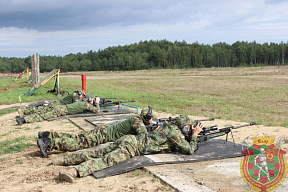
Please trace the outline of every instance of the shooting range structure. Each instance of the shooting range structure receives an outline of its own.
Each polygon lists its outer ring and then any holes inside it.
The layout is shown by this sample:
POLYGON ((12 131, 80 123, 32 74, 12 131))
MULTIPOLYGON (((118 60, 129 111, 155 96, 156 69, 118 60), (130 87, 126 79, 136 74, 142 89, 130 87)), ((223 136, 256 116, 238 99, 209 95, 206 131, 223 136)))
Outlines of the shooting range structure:
POLYGON ((37 84, 33 87, 26 93, 23 95, 28 96, 29 96, 33 94, 36 91, 42 86, 45 84, 54 77, 54 90, 57 86, 57 96, 60 92, 59 83, 60 69, 53 69, 45 78, 40 81, 41 82, 37 84))
POLYGON ((12 92, 7 88, 0 88, 0 92, 12 92))
POLYGON ((25 73, 26 73, 27 77, 27 81, 31 80, 32 79, 32 75, 30 71, 29 72, 29 68, 27 68, 21 72, 18 73, 20 74, 16 77, 15 77, 14 81, 18 81, 17 80, 22 78, 25 73))

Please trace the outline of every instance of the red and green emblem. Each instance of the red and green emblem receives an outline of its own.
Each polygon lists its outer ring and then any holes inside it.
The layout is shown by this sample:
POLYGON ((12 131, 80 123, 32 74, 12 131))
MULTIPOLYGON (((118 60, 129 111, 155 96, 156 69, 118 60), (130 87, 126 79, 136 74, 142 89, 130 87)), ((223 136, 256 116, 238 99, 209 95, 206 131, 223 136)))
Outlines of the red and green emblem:
POLYGON ((274 142, 274 138, 271 139, 267 137, 264 138, 260 137, 257 139, 253 138, 254 144, 250 145, 247 149, 241 152, 245 155, 244 160, 241 161, 240 166, 240 170, 243 180, 253 189, 257 191, 269 191, 273 190, 281 185, 285 179, 287 172, 287 163, 284 157, 285 152, 280 147, 273 143, 274 142))

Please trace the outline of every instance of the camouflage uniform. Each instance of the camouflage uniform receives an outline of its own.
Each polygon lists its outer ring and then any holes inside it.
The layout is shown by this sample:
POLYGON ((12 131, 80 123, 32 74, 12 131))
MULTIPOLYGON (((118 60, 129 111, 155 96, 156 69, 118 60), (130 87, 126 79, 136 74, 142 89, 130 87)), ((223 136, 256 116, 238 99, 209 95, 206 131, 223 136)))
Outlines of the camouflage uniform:
POLYGON ((99 113, 100 111, 100 107, 98 103, 96 106, 94 106, 89 103, 84 101, 74 103, 65 105, 59 105, 55 107, 52 111, 45 113, 35 113, 25 116, 24 118, 26 123, 38 122, 53 118, 66 115, 70 115, 75 114, 82 113, 86 111, 89 111, 95 113, 99 113))
POLYGON ((129 118, 122 122, 115 125, 104 125, 98 126, 94 129, 90 131, 86 131, 78 135, 76 135, 65 133, 51 132, 48 137, 51 141, 49 148, 49 150, 56 149, 60 151, 73 151, 85 148, 93 147, 103 143, 109 142, 113 142, 125 135, 131 134, 132 135, 136 135, 143 134, 147 133, 147 130, 140 115, 136 115, 129 118))
POLYGON ((24 110, 24 115, 30 115, 28 114, 38 113, 43 114, 48 112, 54 109, 56 106, 61 105, 65 105, 77 102, 79 99, 78 91, 74 91, 74 92, 70 94, 61 100, 54 101, 48 104, 49 105, 45 105, 34 107, 26 107, 24 110))
POLYGON ((89 97, 90 98, 93 99, 95 97, 91 94, 86 94, 84 99, 83 97, 84 102, 85 101, 87 101, 89 97))
POLYGON ((192 135, 189 142, 185 140, 185 136, 184 136, 176 125, 172 125, 166 122, 164 126, 149 133, 135 136, 133 135, 128 135, 124 136, 115 142, 106 147, 99 150, 93 150, 74 153, 65 155, 63 159, 65 165, 76 165, 74 168, 76 169, 80 177, 86 176, 92 174, 92 173, 117 164, 133 157, 134 156, 149 154, 160 152, 165 150, 174 147, 178 148, 182 153, 190 155, 194 153, 197 145, 197 136, 192 135))

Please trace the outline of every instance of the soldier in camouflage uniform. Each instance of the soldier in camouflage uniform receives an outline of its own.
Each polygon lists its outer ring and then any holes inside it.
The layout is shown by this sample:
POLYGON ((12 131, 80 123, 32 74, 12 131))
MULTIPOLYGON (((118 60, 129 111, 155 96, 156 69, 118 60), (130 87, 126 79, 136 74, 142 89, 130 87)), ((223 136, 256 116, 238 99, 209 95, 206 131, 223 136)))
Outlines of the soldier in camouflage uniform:
POLYGON ((23 109, 19 109, 18 111, 21 118, 22 117, 22 113, 25 115, 33 114, 34 113, 38 113, 43 114, 48 112, 54 109, 56 106, 61 105, 65 105, 77 102, 77 101, 81 101, 85 95, 85 93, 82 89, 81 91, 75 91, 67 96, 61 100, 54 101, 48 104, 49 105, 45 105, 34 107, 27 107, 23 109))
POLYGON ((43 114, 39 113, 35 113, 25 116, 22 118, 18 118, 16 119, 18 124, 21 125, 24 123, 30 123, 43 121, 48 119, 66 115, 78 114, 83 112, 88 111, 95 113, 99 113, 100 112, 100 108, 99 103, 100 99, 101 98, 97 97, 94 99, 90 99, 90 103, 86 101, 80 101, 75 103, 64 105, 59 105, 57 106, 51 111, 43 114), (96 102, 95 106, 92 104, 96 102))
POLYGON ((44 157, 48 157, 47 151, 55 149, 59 151, 73 151, 86 148, 92 147, 108 142, 113 142, 125 135, 131 134, 132 135, 138 135, 147 133, 146 125, 150 124, 154 118, 156 113, 151 107, 146 107, 141 110, 141 114, 139 116, 138 114, 130 117, 124 121, 114 125, 104 125, 98 126, 94 129, 89 131, 85 131, 78 135, 70 134, 66 133, 50 132, 46 131, 37 133, 39 138, 37 142, 40 149, 44 157))
POLYGON ((179 116, 174 125, 167 122, 164 123, 163 127, 156 129, 149 133, 135 136, 133 135, 128 135, 124 136, 108 146, 102 149, 79 152, 65 155, 64 157, 57 158, 52 160, 52 165, 77 165, 68 170, 60 172, 59 176, 60 180, 64 180, 73 183, 76 177, 82 177, 87 176, 95 172, 112 166, 136 156, 156 153, 176 147, 178 149, 184 154, 192 155, 197 147, 197 135, 201 132, 203 127, 200 123, 194 128, 193 121, 187 116, 179 116), (185 141, 185 136, 191 137, 185 141), (185 129, 185 133, 181 132, 185 129))

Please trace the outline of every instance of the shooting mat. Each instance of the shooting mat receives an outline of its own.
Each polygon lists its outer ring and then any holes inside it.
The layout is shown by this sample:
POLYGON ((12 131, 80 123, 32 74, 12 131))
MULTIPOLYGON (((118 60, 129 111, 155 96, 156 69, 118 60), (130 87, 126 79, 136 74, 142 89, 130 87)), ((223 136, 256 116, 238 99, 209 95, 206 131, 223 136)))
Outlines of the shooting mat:
POLYGON ((128 114, 120 114, 108 115, 104 115, 100 117, 102 118, 86 118, 85 120, 90 123, 96 126, 97 125, 106 124, 113 125, 121 122, 127 119, 133 115, 130 113, 126 113, 128 114))
POLYGON ((110 114, 106 115, 106 114, 100 116, 87 118, 85 120, 83 117, 73 118, 69 118, 67 119, 80 129, 83 130, 90 130, 95 128, 95 126, 103 124, 107 124, 112 125, 123 121, 132 116, 132 114, 130 113, 125 114, 125 113, 123 114, 110 114))
POLYGON ((59 119, 68 118, 85 117, 97 116, 97 118, 101 118, 102 120, 103 116, 112 115, 122 114, 126 114, 130 113, 130 117, 132 114, 132 112, 124 109, 119 109, 118 107, 110 106, 109 107, 101 108, 101 109, 100 113, 93 113, 87 112, 79 114, 71 115, 67 115, 54 118, 49 119, 46 121, 51 121, 59 119))
POLYGON ((165 164, 189 163, 202 161, 222 159, 225 158, 238 157, 243 155, 241 153, 242 149, 242 145, 238 144, 234 144, 228 140, 227 144, 226 141, 221 139, 212 139, 205 142, 199 143, 199 149, 192 155, 175 154, 173 153, 159 154, 136 156, 130 159, 111 167, 93 173, 94 177, 98 179, 127 172, 141 167, 154 165, 165 164))

